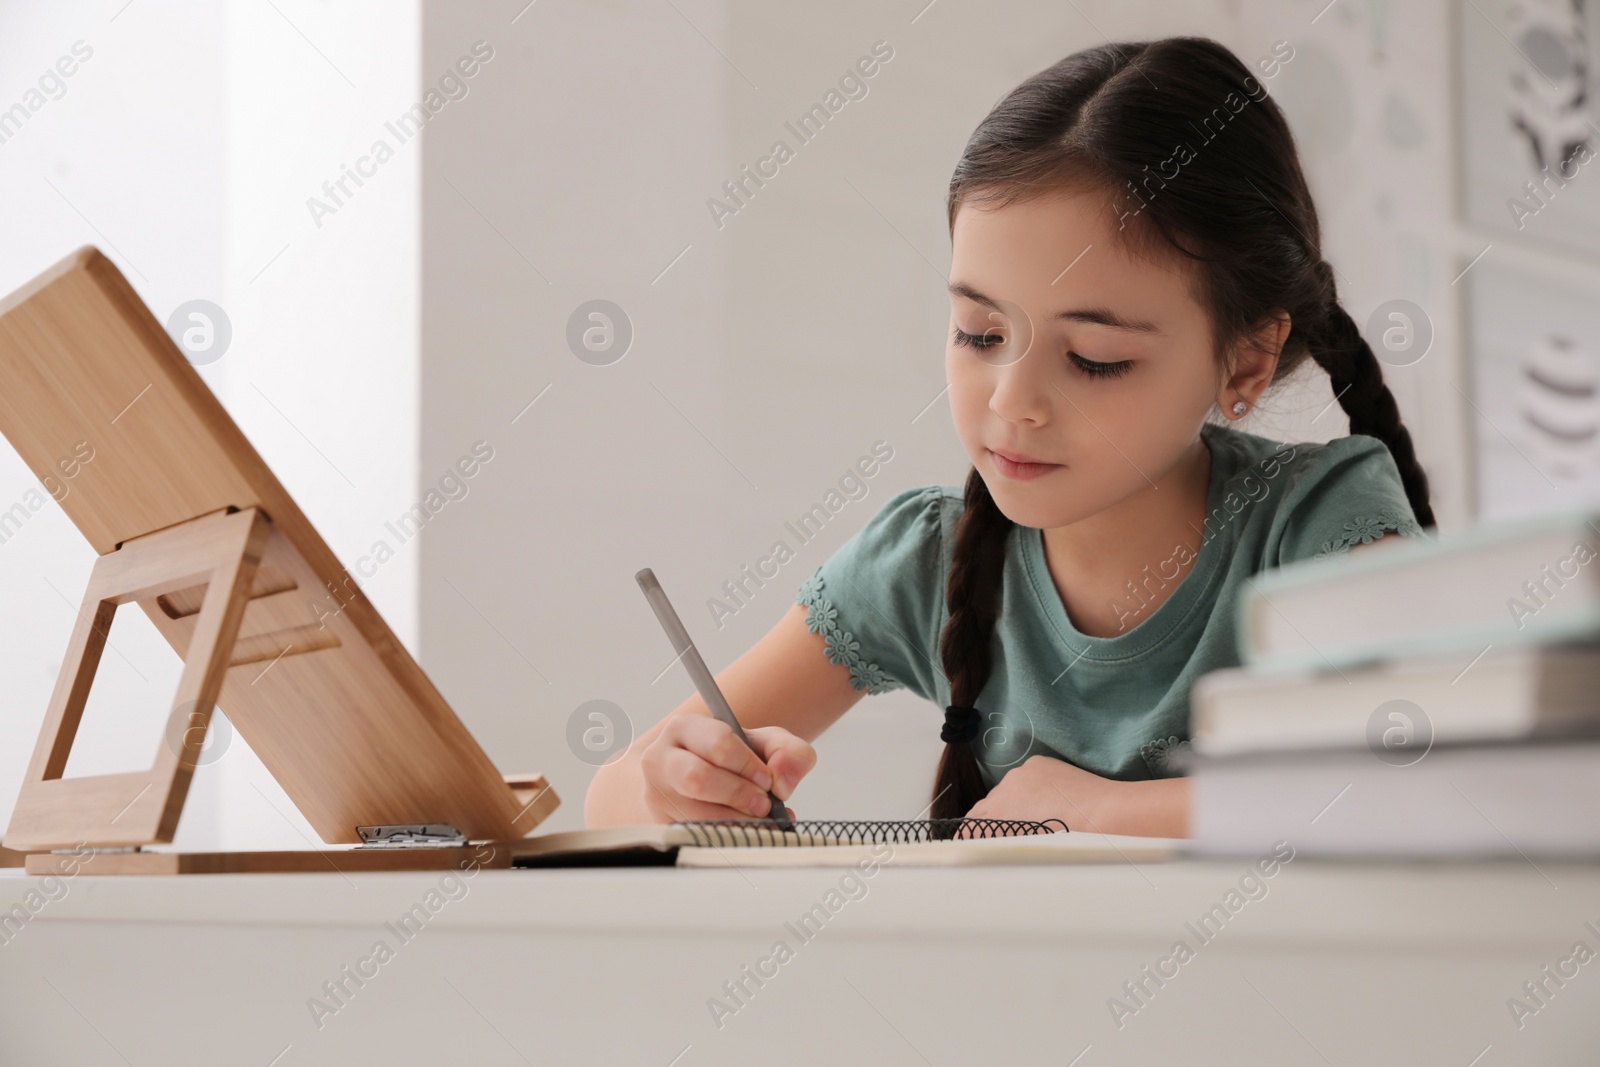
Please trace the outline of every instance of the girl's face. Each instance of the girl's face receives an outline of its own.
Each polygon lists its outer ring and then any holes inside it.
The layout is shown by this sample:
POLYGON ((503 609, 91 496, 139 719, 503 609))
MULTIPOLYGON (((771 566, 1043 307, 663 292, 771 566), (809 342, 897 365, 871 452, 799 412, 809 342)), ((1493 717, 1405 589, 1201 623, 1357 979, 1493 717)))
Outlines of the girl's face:
POLYGON ((1107 217, 1104 199, 1063 193, 995 208, 959 206, 952 234, 951 329, 946 358, 952 413, 958 436, 1001 511, 1020 525, 1041 528, 1068 526, 1146 491, 1193 456, 1200 427, 1220 388, 1207 315, 1189 292, 1189 278, 1175 269, 1131 258, 1122 251, 1114 218, 1107 217), (1041 461, 1052 466, 1018 468, 995 452, 1041 461))

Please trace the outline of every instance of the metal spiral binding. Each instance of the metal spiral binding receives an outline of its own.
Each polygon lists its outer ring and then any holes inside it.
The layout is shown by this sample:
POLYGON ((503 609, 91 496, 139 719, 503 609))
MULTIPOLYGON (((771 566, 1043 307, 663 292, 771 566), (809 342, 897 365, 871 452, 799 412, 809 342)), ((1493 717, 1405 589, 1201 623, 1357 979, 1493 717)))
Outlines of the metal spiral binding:
POLYGON ((939 840, 1008 837, 1068 831, 1068 827, 1060 818, 1040 821, 998 819, 945 818, 920 820, 802 820, 792 823, 792 829, 782 829, 777 821, 768 819, 689 820, 676 823, 689 831, 698 847, 816 847, 841 844, 912 843, 939 840))

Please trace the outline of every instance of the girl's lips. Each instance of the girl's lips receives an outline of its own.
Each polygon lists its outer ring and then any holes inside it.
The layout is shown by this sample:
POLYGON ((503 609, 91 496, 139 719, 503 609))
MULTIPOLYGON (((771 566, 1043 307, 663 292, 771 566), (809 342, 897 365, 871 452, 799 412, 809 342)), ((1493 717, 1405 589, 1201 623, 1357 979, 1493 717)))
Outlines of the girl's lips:
POLYGON ((1060 468, 1062 464, 1025 462, 1019 463, 996 451, 989 450, 992 461, 1002 476, 1017 480, 1028 480, 1042 476, 1060 468))

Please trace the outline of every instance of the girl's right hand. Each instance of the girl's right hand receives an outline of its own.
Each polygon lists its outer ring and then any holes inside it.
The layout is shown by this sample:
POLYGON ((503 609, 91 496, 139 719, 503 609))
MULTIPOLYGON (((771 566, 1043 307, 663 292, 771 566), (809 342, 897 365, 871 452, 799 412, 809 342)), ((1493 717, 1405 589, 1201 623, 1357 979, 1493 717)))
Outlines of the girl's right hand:
POLYGON ((787 730, 776 726, 748 729, 746 733, 755 752, 740 742, 728 725, 704 713, 669 715, 661 732, 643 751, 640 762, 645 783, 645 803, 656 822, 699 820, 768 818, 770 814, 769 788, 786 804, 797 783, 816 765, 814 746, 787 730))

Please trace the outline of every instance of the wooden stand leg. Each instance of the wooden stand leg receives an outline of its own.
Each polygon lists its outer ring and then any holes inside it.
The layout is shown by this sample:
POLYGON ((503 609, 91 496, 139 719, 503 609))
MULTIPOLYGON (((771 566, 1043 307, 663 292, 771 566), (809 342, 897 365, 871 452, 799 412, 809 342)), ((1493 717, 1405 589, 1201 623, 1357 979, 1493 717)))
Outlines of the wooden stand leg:
POLYGON ((171 842, 245 610, 254 577, 271 528, 269 520, 255 508, 233 513, 215 513, 130 541, 96 561, 72 636, 4 842, 9 849, 44 850, 81 846, 122 847, 171 842), (62 779, 116 607, 203 583, 208 587, 161 743, 149 771, 62 779))

